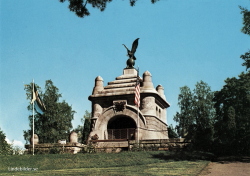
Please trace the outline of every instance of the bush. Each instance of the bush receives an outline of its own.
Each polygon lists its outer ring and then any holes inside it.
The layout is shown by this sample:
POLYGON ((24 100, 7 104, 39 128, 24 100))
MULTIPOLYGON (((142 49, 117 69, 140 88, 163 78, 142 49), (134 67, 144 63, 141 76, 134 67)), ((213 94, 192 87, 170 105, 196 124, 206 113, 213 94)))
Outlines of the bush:
POLYGON ((63 152, 61 148, 57 147, 52 147, 49 152, 51 154, 62 154, 63 152))

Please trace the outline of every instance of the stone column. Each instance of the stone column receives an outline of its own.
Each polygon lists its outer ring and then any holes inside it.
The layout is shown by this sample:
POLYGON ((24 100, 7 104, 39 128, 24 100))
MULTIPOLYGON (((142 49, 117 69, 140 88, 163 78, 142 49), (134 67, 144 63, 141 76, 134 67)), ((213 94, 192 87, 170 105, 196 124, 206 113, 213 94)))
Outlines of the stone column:
POLYGON ((151 96, 149 96, 144 98, 143 97, 141 108, 142 106, 142 110, 141 110, 144 116, 150 115, 151 116, 156 116, 156 109, 155 98, 151 96))
POLYGON ((93 105, 93 117, 97 117, 98 118, 102 113, 103 109, 100 104, 96 103, 93 105))
MULTIPOLYGON (((166 101, 166 97, 164 93, 164 87, 162 85, 158 85, 156 88, 157 91, 162 98, 166 101)), ((166 118, 167 114, 166 110, 167 112, 166 108, 164 109, 162 109, 161 118, 160 116, 161 120, 165 121, 166 119, 167 121, 167 116, 166 118)))

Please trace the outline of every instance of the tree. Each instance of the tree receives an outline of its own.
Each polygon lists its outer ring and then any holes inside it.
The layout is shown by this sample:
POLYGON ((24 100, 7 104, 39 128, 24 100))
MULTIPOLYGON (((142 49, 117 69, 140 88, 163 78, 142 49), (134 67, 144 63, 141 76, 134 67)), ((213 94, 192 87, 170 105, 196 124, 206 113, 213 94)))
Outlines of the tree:
MULTIPOLYGON (((79 143, 83 143, 82 139, 83 137, 83 125, 79 125, 74 129, 72 130, 76 132, 78 137, 78 141, 79 143)), ((85 119, 81 118, 81 123, 84 124, 84 120, 85 119)))
MULTIPOLYGON (((245 8, 241 7, 240 6, 241 12, 243 15, 243 26, 241 30, 244 34, 250 35, 250 11, 245 8)), ((241 65, 246 66, 246 71, 249 67, 250 69, 250 49, 249 51, 245 53, 246 54, 240 56, 244 61, 245 62, 241 65)))
POLYGON ((192 94, 190 88, 186 86, 180 88, 180 92, 181 92, 178 97, 178 104, 180 108, 180 112, 177 112, 175 116, 174 115, 174 120, 179 124, 176 126, 178 135, 182 137, 184 137, 187 135, 187 131, 190 125, 193 123, 194 119, 192 115, 192 94))
POLYGON ((169 126, 168 127, 168 134, 169 138, 178 138, 178 135, 175 131, 172 124, 169 126))
POLYGON ((242 66, 246 66, 246 71, 249 67, 250 69, 250 49, 249 51, 245 53, 245 54, 240 56, 240 59, 241 57, 244 61, 244 64, 243 62, 242 66))
POLYGON ((5 134, 1 129, 0 127, 0 155, 8 155, 12 154, 12 148, 11 144, 9 144, 7 143, 5 134))
MULTIPOLYGON (((71 106, 70 106, 64 100, 59 103, 59 99, 63 96, 59 93, 59 89, 52 84, 54 83, 50 80, 47 80, 45 84, 45 90, 44 95, 41 91, 40 87, 36 85, 40 95, 46 107, 46 111, 42 114, 36 111, 34 118, 35 124, 35 132, 39 137, 39 141, 43 143, 54 143, 62 139, 68 139, 72 125, 71 121, 73 120, 75 111, 73 111, 71 106)), ((32 134, 32 119, 32 115, 29 116, 30 125, 31 129, 24 131, 24 137, 27 143, 32 134)), ((25 86, 26 94, 28 100, 31 100, 32 90, 32 83, 25 86)), ((30 112, 32 112, 32 106, 31 104, 27 107, 30 112)))
POLYGON ((250 70, 246 73, 241 73, 238 78, 232 77, 234 78, 226 78, 224 87, 220 91, 216 91, 214 99, 216 111, 216 122, 215 127, 216 131, 215 136, 216 140, 219 145, 217 147, 217 151, 226 154, 236 154, 250 152, 249 150, 250 142, 248 139, 250 136, 250 75, 250 70))
MULTIPOLYGON (((70 2, 69 3, 69 7, 70 11, 74 12, 78 17, 82 17, 89 16, 90 14, 89 9, 88 11, 87 5, 91 5, 94 8, 96 8, 100 10, 100 11, 104 11, 105 10, 108 3, 112 1, 112 0, 60 0, 62 3, 66 1, 70 2)), ((135 4, 137 0, 129 0, 131 6, 135 6, 135 4)), ((153 3, 160 0, 151 0, 152 4, 153 3)))
POLYGON ((87 111, 85 111, 84 120, 85 118, 84 123, 84 125, 82 135, 83 133, 82 140, 85 144, 86 142, 87 144, 87 142, 91 128, 91 113, 90 113, 87 111))
POLYGON ((88 136, 90 132, 90 125, 91 125, 90 121, 91 117, 91 113, 89 113, 86 109, 85 114, 83 117, 82 119, 81 117, 81 123, 84 125, 78 125, 77 128, 74 129, 74 130, 78 135, 78 142, 82 143, 86 143, 86 142, 88 138, 88 136))
POLYGON ((250 35, 250 11, 247 9, 240 6, 241 12, 243 15, 243 26, 241 30, 244 34, 250 35))
MULTIPOLYGON (((250 134, 250 77, 250 71, 246 72, 247 73, 242 72, 238 78, 227 78, 223 87, 220 91, 216 91, 214 99, 216 111, 215 136, 215 151, 220 154, 250 154, 250 144, 249 140, 250 134)), ((243 15, 243 26, 241 30, 244 34, 250 35, 250 12, 246 8, 240 7, 241 11, 243 15)), ((243 66, 246 66, 246 71, 250 66, 250 50, 244 54, 240 56, 244 61, 243 66)))
POLYGON ((201 81, 196 84, 196 86, 192 93, 190 90, 191 89, 186 86, 180 88, 181 92, 178 99, 179 100, 178 104, 180 108, 180 112, 177 112, 175 116, 174 115, 174 120, 178 123, 177 128, 178 133, 181 137, 185 137, 187 140, 191 140, 194 145, 195 149, 203 150, 207 151, 211 150, 213 139, 213 122, 215 114, 214 105, 213 100, 212 102, 213 97, 213 93, 208 85, 205 82, 201 81))
POLYGON ((205 82, 201 81, 196 84, 196 87, 193 92, 193 100, 192 115, 194 119, 194 123, 190 126, 189 127, 188 132, 187 139, 191 139, 191 140, 197 149, 207 151, 211 151, 212 147, 213 139, 214 128, 213 130, 213 122, 215 114, 214 106, 214 102, 212 101, 214 93, 211 90, 209 86, 205 82))

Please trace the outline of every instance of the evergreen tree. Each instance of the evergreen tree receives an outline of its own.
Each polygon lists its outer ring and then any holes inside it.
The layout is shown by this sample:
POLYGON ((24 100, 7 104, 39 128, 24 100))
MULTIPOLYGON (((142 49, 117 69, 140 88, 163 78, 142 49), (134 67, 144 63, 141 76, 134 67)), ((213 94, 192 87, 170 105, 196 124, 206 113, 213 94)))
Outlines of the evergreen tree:
POLYGON ((83 133, 82 138, 83 143, 87 143, 87 142, 91 128, 91 113, 90 113, 87 111, 85 111, 84 120, 84 125, 82 135, 83 133))
MULTIPOLYGON (((58 88, 54 86, 52 80, 47 80, 45 84, 45 91, 44 95, 40 90, 40 87, 36 85, 40 95, 46 107, 46 111, 42 114, 36 111, 34 118, 35 124, 35 134, 37 134, 41 143, 54 143, 62 139, 68 139, 72 125, 71 121, 73 120, 75 111, 73 111, 71 106, 68 105, 64 100, 60 102, 59 99, 62 97, 60 93, 58 88)), ((30 129, 24 131, 24 137, 27 143, 32 135, 32 120, 33 116, 31 114, 29 117, 30 125, 30 129)), ((26 94, 28 100, 31 100, 32 90, 32 83, 25 86, 26 94)), ((32 112, 32 106, 31 104, 27 107, 30 112, 32 112)))
POLYGON ((90 131, 91 122, 90 124, 91 118, 91 113, 90 113, 86 110, 84 115, 83 118, 81 118, 82 125, 78 125, 77 128, 74 129, 74 130, 78 135, 78 142, 83 143, 85 143, 86 145, 90 131))
POLYGON ((83 130, 84 120, 82 117, 81 120, 82 125, 78 125, 73 131, 75 131, 77 133, 78 137, 78 141, 79 143, 83 143, 82 138, 83 140, 83 130))
POLYGON ((169 126, 168 127, 168 134, 169 138, 178 138, 178 135, 175 131, 172 124, 169 126))

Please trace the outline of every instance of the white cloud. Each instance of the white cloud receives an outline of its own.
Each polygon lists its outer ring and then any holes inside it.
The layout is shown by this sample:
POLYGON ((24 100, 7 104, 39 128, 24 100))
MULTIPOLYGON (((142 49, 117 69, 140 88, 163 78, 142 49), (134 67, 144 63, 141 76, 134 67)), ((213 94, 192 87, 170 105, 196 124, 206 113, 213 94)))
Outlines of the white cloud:
POLYGON ((4 139, 6 140, 8 144, 9 144, 13 143, 7 138, 4 139))
POLYGON ((7 138, 5 140, 8 142, 6 143, 13 144, 13 146, 17 146, 21 148, 24 148, 24 145, 22 141, 14 140, 12 140, 12 141, 7 138))

